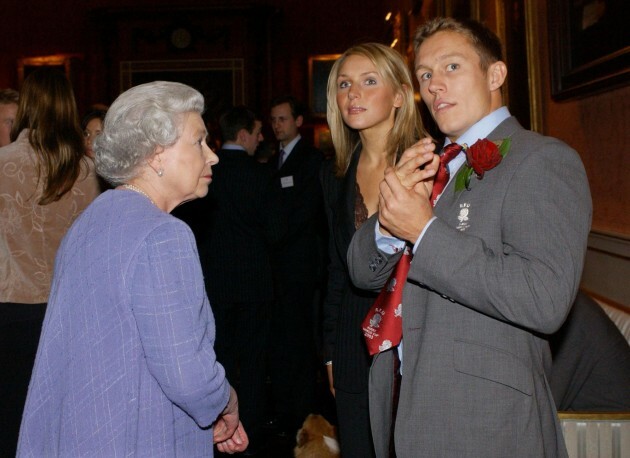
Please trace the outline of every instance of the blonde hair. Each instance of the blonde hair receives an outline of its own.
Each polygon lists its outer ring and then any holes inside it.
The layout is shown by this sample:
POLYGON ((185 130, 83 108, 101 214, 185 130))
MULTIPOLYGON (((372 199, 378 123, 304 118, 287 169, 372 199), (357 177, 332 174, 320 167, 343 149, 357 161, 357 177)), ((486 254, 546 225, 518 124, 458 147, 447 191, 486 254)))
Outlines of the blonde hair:
POLYGON ((425 40, 439 32, 448 31, 460 34, 468 39, 476 51, 480 58, 480 66, 483 71, 487 71, 490 65, 503 59, 502 47, 500 39, 487 27, 475 20, 463 18, 437 17, 427 22, 419 27, 416 32, 413 39, 415 53, 417 54, 419 47, 425 40))
POLYGON ((393 166, 404 150, 412 145, 422 137, 428 135, 422 123, 414 97, 413 85, 410 72, 401 55, 390 47, 377 43, 365 43, 350 48, 343 53, 339 59, 334 63, 329 76, 327 88, 327 120, 331 131, 331 135, 335 150, 335 172, 338 177, 346 174, 352 155, 360 140, 359 132, 346 125, 336 101, 338 87, 337 82, 338 74, 342 65, 349 56, 356 55, 366 57, 372 62, 383 79, 396 91, 401 93, 403 98, 402 105, 396 109, 394 124, 387 140, 387 147, 388 163, 393 166))

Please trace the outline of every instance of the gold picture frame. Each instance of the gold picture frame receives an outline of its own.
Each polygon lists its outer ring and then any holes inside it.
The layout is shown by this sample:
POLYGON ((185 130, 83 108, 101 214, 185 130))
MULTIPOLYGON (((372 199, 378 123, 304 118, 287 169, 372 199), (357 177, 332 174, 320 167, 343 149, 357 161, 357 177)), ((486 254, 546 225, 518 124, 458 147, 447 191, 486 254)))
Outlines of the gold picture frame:
POLYGON ((308 60, 309 90, 309 104, 313 116, 322 118, 326 116, 327 91, 327 83, 330 72, 334 63, 342 54, 324 54, 318 55, 310 56, 308 60))
POLYGON ((558 0, 548 3, 549 46, 550 45, 552 96, 556 101, 582 97, 630 84, 630 39, 627 30, 627 22, 630 18, 630 13, 625 3, 605 0, 597 1, 558 0))
POLYGON ((203 85, 210 84, 213 74, 222 74, 230 86, 229 91, 229 103, 235 106, 245 104, 244 69, 244 60, 239 58, 233 59, 210 59, 174 60, 123 61, 120 64, 120 87, 122 92, 137 84, 160 79, 171 81, 178 81, 190 85, 203 92, 203 85))
POLYGON ((84 57, 80 54, 55 54, 49 55, 19 58, 17 67, 18 79, 18 84, 21 86, 26 76, 32 71, 43 66, 52 67, 56 67, 65 74, 69 80, 73 80, 73 74, 78 62, 84 57))

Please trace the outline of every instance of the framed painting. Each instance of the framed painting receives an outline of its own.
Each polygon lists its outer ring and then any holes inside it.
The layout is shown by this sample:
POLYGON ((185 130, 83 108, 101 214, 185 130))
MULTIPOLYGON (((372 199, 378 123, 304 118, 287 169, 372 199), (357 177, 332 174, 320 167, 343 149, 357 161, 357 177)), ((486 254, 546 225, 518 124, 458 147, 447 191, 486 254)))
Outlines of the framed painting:
POLYGON ((84 69, 84 58, 82 54, 54 54, 49 55, 19 58, 17 64, 18 87, 21 87, 26 77, 35 70, 43 67, 54 68, 65 74, 72 86, 79 112, 82 112, 85 108, 82 104, 86 97, 86 88, 84 78, 85 74, 84 69))
POLYGON ((627 26, 630 16, 630 11, 625 0, 558 0, 548 3, 548 20, 550 47, 551 88, 553 98, 559 100, 584 96, 628 84, 630 80, 630 36, 627 26))
POLYGON ((55 54, 53 55, 31 57, 27 57, 18 59, 18 64, 17 68, 18 74, 18 82, 20 86, 28 74, 34 70, 43 66, 56 68, 65 74, 68 79, 73 80, 78 66, 83 56, 79 54, 55 54))
POLYGON ((157 80, 181 82, 195 88, 204 96, 206 107, 205 116, 212 118, 230 107, 245 104, 244 79, 244 64, 243 59, 207 59, 203 60, 177 60, 155 61, 124 61, 120 63, 120 82, 121 92, 136 85, 157 80))
POLYGON ((340 56, 340 54, 327 54, 325 55, 317 55, 309 57, 308 63, 309 85, 309 103, 313 116, 318 117, 326 117, 327 91, 327 87, 328 77, 334 63, 340 56))

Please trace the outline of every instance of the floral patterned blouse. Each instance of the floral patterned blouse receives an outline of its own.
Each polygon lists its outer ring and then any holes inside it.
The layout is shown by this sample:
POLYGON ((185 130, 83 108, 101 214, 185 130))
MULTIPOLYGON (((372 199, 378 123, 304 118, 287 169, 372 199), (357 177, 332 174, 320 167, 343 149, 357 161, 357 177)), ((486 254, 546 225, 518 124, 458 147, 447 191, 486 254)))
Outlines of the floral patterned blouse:
POLYGON ((41 196, 43 186, 37 175, 37 156, 28 140, 28 130, 24 129, 19 135, 16 141, 0 149, 0 303, 8 302, 30 304, 47 302, 49 294, 56 252, 64 235, 76 218, 99 193, 99 187, 92 162, 88 160, 73 188, 58 201, 42 206, 37 203, 41 196))

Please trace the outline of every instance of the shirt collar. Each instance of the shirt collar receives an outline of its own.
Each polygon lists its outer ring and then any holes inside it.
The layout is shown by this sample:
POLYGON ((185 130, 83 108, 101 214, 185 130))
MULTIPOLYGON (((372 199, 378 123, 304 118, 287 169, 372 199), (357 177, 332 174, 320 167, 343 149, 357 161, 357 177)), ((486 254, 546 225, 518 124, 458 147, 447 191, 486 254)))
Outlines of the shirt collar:
POLYGON ((245 148, 240 145, 233 143, 224 143, 221 148, 221 149, 228 150, 237 150, 246 151, 245 148))
POLYGON ((293 140, 286 145, 284 146, 280 146, 280 149, 283 149, 285 152, 285 159, 289 155, 297 143, 301 138, 301 134, 298 134, 293 140))
MULTIPOLYGON (((469 128, 463 135, 459 137, 457 143, 461 145, 466 144, 470 146, 480 139, 485 138, 502 122, 511 116, 507 106, 503 106, 486 116, 469 128)), ((453 177, 455 172, 462 166, 466 159, 463 151, 447 165, 451 178, 453 177)), ((447 137, 445 142, 445 146, 452 143, 447 137)))
MULTIPOLYGON (((503 106, 486 116, 469 128, 463 135, 458 138, 457 143, 462 144, 460 145, 466 144, 470 146, 480 139, 486 138, 500 123, 511 116, 507 106, 503 106)), ((451 143, 449 139, 445 144, 451 143)))

